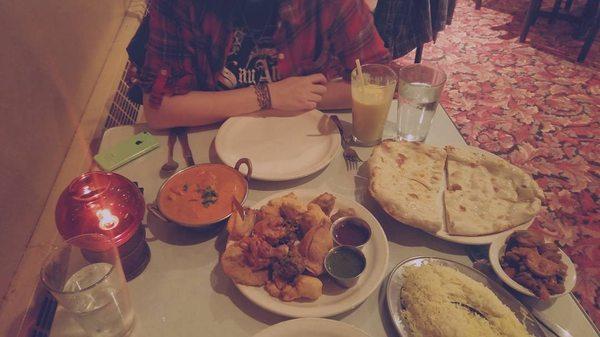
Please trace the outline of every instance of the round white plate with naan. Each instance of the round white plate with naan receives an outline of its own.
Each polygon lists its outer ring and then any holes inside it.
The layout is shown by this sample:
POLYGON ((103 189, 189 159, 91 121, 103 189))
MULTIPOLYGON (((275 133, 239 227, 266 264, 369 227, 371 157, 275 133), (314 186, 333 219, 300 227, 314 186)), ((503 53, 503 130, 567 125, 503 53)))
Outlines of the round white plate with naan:
POLYGON ((371 194, 388 214, 400 222, 423 230, 442 239, 453 242, 472 245, 489 244, 499 237, 509 232, 528 228, 541 207, 543 192, 526 172, 495 155, 473 147, 459 147, 447 146, 443 148, 418 143, 386 141, 377 146, 368 162, 370 177, 369 189, 371 194))
POLYGON ((336 155, 340 146, 341 138, 338 130, 325 114, 318 110, 312 110, 290 116, 275 116, 269 112, 264 112, 248 115, 229 118, 219 129, 215 141, 216 152, 220 159, 229 166, 233 166, 241 158, 249 158, 253 166, 252 179, 267 181, 285 181, 301 178, 319 171, 327 166, 336 155))

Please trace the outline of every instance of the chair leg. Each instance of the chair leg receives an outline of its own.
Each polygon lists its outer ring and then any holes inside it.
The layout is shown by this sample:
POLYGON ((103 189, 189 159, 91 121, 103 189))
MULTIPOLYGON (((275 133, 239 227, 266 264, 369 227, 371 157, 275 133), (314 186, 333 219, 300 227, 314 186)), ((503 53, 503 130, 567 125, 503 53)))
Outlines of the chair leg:
POLYGON ((570 11, 573 3, 573 0, 566 0, 565 6, 565 10, 568 12, 570 11))
POLYGON ((556 21, 558 13, 559 13, 561 4, 562 4, 562 0, 555 0, 555 2, 552 10, 551 15, 549 19, 549 24, 553 24, 556 21))
POLYGON ((417 63, 421 63, 422 56, 423 50, 423 44, 419 44, 416 49, 415 60, 414 62, 417 63))
POLYGON ((541 10, 542 2, 544 0, 537 0, 537 5, 535 10, 533 19, 532 24, 533 26, 536 23, 539 16, 540 8, 541 10))
POLYGON ((476 10, 480 10, 482 6, 482 0, 475 0, 475 8, 476 10))
POLYGON ((591 48, 592 44, 595 39, 599 29, 600 25, 600 18, 596 16, 596 20, 594 25, 590 30, 587 37, 585 42, 579 54, 577 61, 580 63, 584 62, 588 53, 591 48))
POLYGON ((519 40, 521 43, 525 42, 530 26, 534 24, 535 19, 537 16, 537 12, 539 9, 539 5, 541 4, 541 0, 531 0, 530 3, 523 25, 519 40))
POLYGON ((575 30, 571 35, 576 39, 585 40, 588 32, 594 28, 595 22, 594 20, 597 20, 597 13, 600 8, 600 0, 591 0, 586 2, 583 12, 575 30))

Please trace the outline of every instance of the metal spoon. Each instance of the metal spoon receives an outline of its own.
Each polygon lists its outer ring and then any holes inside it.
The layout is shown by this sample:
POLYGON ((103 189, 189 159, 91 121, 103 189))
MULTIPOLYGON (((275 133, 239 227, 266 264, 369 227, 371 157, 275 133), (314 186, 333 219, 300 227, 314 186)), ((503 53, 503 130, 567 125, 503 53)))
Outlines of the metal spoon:
POLYGON ((561 326, 559 324, 555 323, 548 317, 540 311, 527 304, 522 301, 522 302, 529 310, 532 314, 536 320, 557 336, 560 337, 572 337, 574 336, 561 326))
POLYGON ((170 131, 169 129, 168 144, 168 159, 166 163, 162 165, 161 169, 161 173, 162 172, 169 174, 175 172, 179 165, 173 158, 173 151, 174 145, 177 139, 177 137, 176 133, 172 128, 170 131))
POLYGON ((467 310, 476 315, 487 320, 487 319, 481 312, 474 308, 470 306, 460 302, 459 302, 454 301, 450 303, 456 304, 467 309, 467 310))

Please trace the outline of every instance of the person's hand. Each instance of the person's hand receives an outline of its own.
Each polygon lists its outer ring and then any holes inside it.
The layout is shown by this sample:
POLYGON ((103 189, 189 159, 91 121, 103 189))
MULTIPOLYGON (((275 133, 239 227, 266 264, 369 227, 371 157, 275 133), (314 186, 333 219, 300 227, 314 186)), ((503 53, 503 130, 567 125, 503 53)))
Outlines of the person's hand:
POLYGON ((322 74, 312 74, 312 75, 297 77, 290 77, 277 82, 268 84, 271 97, 271 104, 273 109, 290 111, 307 110, 314 109, 321 100, 326 91, 325 85, 327 81, 326 77, 322 74))

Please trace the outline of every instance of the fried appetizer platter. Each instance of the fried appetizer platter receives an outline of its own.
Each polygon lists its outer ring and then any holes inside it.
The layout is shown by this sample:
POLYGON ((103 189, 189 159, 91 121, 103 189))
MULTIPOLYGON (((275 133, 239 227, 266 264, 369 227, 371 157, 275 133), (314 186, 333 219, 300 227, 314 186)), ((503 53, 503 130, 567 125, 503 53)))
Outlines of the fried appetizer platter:
POLYGON ((291 193, 282 197, 271 200, 259 209, 246 208, 233 213, 227 224, 228 238, 227 248, 221 256, 221 264, 225 274, 238 284, 250 286, 262 286, 272 296, 284 301, 305 300, 317 300, 323 293, 323 282, 317 277, 324 273, 323 261, 327 253, 333 246, 333 240, 330 230, 332 219, 344 214, 353 213, 353 210, 344 209, 332 214, 335 203, 335 196, 325 192, 307 204, 302 203, 295 194, 291 193))

